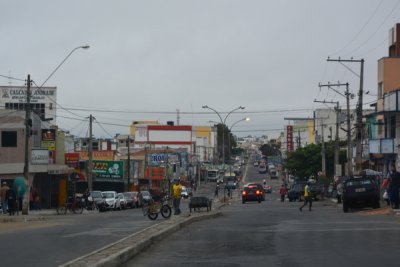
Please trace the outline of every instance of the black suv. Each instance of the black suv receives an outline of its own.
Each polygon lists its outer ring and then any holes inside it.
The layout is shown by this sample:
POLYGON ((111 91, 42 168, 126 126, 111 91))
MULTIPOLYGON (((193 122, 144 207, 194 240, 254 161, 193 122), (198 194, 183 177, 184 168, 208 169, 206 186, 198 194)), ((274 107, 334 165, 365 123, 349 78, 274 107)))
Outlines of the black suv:
POLYGON ((306 182, 304 181, 299 181, 297 182, 291 186, 291 187, 288 191, 287 195, 290 202, 298 200, 299 201, 301 201, 304 194, 304 189, 306 182))
POLYGON ((365 206, 370 206, 374 208, 380 208, 380 194, 379 188, 375 180, 369 177, 352 177, 343 182, 343 188, 342 198, 343 204, 343 211, 347 213, 349 209, 359 204, 363 204, 365 206))

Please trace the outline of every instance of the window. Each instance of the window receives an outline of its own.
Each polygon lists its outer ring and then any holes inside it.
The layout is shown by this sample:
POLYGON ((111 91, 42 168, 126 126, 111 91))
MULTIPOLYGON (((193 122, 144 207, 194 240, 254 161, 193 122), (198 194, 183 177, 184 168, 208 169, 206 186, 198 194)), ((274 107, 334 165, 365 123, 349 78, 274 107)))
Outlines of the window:
POLYGON ((1 134, 1 146, 4 147, 17 147, 17 132, 15 131, 2 131, 1 134))
POLYGON ((384 98, 383 97, 383 83, 381 82, 379 83, 378 84, 378 99, 384 98))

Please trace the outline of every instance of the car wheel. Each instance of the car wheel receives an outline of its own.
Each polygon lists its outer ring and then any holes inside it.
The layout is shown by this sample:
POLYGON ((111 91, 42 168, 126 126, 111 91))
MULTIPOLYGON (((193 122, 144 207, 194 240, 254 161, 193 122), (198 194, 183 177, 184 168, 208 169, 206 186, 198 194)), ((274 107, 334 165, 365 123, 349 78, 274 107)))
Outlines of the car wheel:
POLYGON ((244 200, 242 200, 242 204, 245 204, 246 201, 244 200))
POLYGON ((380 201, 378 200, 376 201, 375 202, 373 206, 373 208, 377 209, 380 208, 380 201))
POLYGON ((349 209, 349 205, 348 201, 343 201, 343 212, 347 213, 349 209))

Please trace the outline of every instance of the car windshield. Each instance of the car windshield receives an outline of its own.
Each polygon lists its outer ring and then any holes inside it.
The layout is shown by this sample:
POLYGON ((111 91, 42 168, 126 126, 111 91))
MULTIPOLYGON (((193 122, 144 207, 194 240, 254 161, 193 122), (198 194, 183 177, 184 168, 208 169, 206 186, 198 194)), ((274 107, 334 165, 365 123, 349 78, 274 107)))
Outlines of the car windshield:
POLYGON ((103 196, 106 198, 114 198, 115 194, 114 196, 114 193, 109 192, 105 192, 104 194, 103 192, 103 196))
POLYGON ((95 198, 102 198, 102 196, 101 192, 97 192, 95 191, 91 193, 91 196, 95 198))
POLYGON ((142 195, 143 197, 146 196, 150 197, 150 193, 147 191, 142 191, 142 195))
POLYGON ((362 179, 364 180, 351 180, 346 183, 347 186, 355 186, 370 185, 372 184, 372 181, 368 179, 366 180, 362 179))

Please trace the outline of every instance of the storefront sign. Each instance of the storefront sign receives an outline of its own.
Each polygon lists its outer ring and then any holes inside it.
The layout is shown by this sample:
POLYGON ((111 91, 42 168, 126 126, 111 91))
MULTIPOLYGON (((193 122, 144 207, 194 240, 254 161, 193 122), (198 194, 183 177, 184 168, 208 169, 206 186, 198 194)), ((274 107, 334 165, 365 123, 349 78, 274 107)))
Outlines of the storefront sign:
POLYGON ((294 146, 293 141, 293 127, 292 125, 288 125, 287 128, 287 151, 289 152, 293 151, 294 146))
POLYGON ((45 165, 49 164, 49 151, 47 150, 36 150, 36 149, 31 151, 31 164, 36 165, 45 165))
MULTIPOLYGON (((106 161, 113 161, 114 159, 114 152, 112 151, 93 151, 92 154, 92 158, 93 160, 106 161)), ((80 159, 83 160, 87 160, 89 159, 87 151, 78 152, 80 153, 80 159)))
POLYGON ((121 161, 99 161, 95 160, 97 161, 93 161, 92 172, 96 177, 102 179, 100 178, 113 179, 118 180, 123 178, 123 162, 121 161))
POLYGON ((79 153, 65 153, 65 164, 70 167, 77 168, 79 167, 79 163, 80 155, 79 153))

